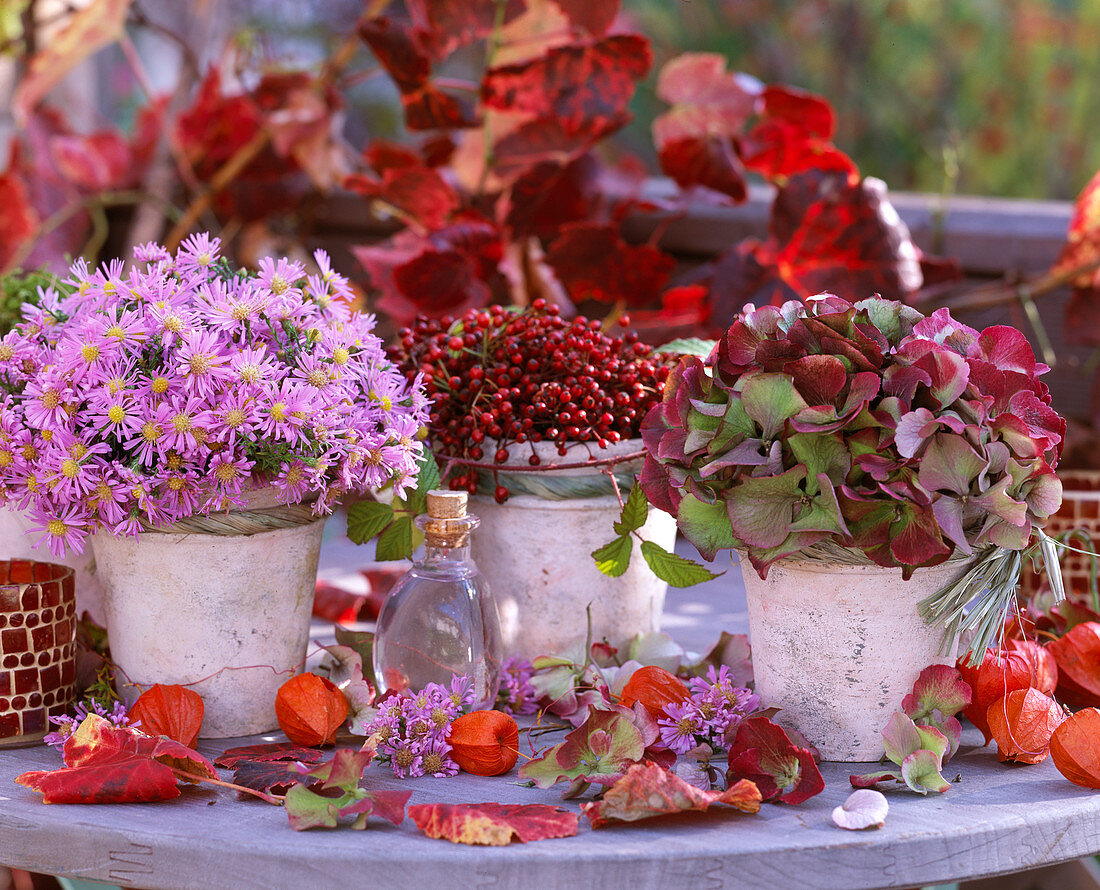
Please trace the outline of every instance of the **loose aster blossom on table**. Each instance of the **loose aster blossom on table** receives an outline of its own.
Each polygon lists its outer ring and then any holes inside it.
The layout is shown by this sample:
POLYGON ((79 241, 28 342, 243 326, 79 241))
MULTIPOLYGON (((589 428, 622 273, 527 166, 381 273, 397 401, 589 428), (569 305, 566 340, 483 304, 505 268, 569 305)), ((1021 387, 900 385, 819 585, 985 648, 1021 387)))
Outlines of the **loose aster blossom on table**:
POLYGON ((709 666, 706 679, 695 677, 689 683, 691 698, 683 703, 666 705, 664 709, 666 716, 657 719, 661 742, 679 756, 705 744, 715 751, 726 747, 729 734, 741 721, 759 708, 760 698, 747 688, 734 686, 729 668, 723 664, 717 672, 713 666, 709 666))
POLYGON ((315 255, 316 273, 289 259, 262 259, 258 273, 232 269, 218 254, 220 240, 201 233, 185 241, 174 256, 155 243, 137 249, 132 266, 117 260, 93 270, 82 260, 74 264, 65 283, 72 293, 43 290, 39 306, 24 306, 23 321, 0 342, 0 498, 31 513, 54 555, 82 551, 87 535, 103 530, 120 536, 243 504, 246 490, 257 484, 273 484, 284 504, 313 500, 316 514, 329 513, 345 494, 393 483, 398 495, 415 483, 422 447, 418 437, 427 420, 427 403, 419 378, 409 384, 386 357, 371 316, 350 312, 351 290, 320 250, 315 255))
POLYGON ((400 778, 426 776, 444 777, 457 775, 458 766, 449 755, 452 749, 447 741, 453 720, 469 710, 474 701, 473 682, 467 675, 454 677, 449 687, 431 682, 415 695, 400 694, 389 697, 379 705, 377 714, 366 733, 377 741, 377 759, 390 763, 395 775, 400 778))

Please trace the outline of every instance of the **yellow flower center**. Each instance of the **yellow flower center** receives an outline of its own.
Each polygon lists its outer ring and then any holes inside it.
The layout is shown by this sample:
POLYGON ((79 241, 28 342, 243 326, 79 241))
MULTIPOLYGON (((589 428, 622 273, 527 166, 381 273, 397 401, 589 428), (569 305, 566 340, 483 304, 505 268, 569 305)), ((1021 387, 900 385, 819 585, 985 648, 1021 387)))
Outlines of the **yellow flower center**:
POLYGON ((164 322, 165 329, 174 333, 179 333, 183 327, 182 319, 178 316, 173 314, 165 317, 164 322))
POLYGON ((205 354, 198 354, 191 357, 189 363, 189 367, 192 374, 199 375, 203 375, 209 372, 211 366, 210 357, 205 354))
MULTIPOLYGON (((304 476, 301 467, 297 465, 292 465, 287 471, 285 475, 286 482, 290 484, 294 484, 303 480, 304 476)), ((4 465, 1 462, 0 465, 4 465)))
POLYGON ((205 267, 210 265, 212 261, 211 253, 205 252, 198 255, 195 260, 197 265, 205 267))
POLYGON ((71 446, 70 451, 71 455, 76 459, 79 460, 87 454, 87 446, 80 442, 76 442, 71 446))
POLYGON ((326 373, 319 369, 315 369, 308 374, 307 378, 307 382, 316 388, 320 388, 326 385, 328 381, 328 377, 326 373))
POLYGON ((62 475, 69 479, 74 479, 78 474, 80 468, 78 462, 70 458, 62 462, 61 469, 62 475))
POLYGON ((8 361, 14 357, 14 348, 7 344, 0 345, 0 361, 8 361))
POLYGON ((238 467, 230 463, 222 463, 216 469, 214 474, 218 481, 225 483, 231 481, 241 474, 238 467))
POLYGON ((280 275, 277 274, 272 277, 270 284, 270 289, 274 294, 279 295, 283 294, 289 287, 289 282, 280 275))
POLYGON ((171 476, 168 481, 168 488, 177 492, 181 490, 185 487, 185 480, 179 476, 171 476))
POLYGON ((191 430, 192 426, 192 421, 190 417, 183 413, 177 413, 172 419, 173 426, 177 433, 185 433, 191 430))
POLYGON ((152 422, 146 422, 141 429, 142 437, 148 442, 156 442, 163 434, 163 430, 160 425, 152 422))
POLYGON ((269 408, 269 413, 276 422, 285 422, 287 415, 285 403, 280 402, 276 402, 269 408))
POLYGON ((14 459, 13 453, 10 450, 4 449, 0 451, 0 467, 10 466, 14 459))
POLYGON ((251 314, 249 307, 239 303, 235 304, 230 314, 232 319, 236 321, 245 321, 251 314))
POLYGON ((239 426, 245 421, 245 415, 243 411, 236 408, 232 408, 225 412, 224 419, 225 425, 233 429, 239 426))
POLYGON ((206 442, 208 434, 206 430, 202 428, 196 427, 191 430, 191 432, 196 444, 201 445, 206 442))
POLYGON ((115 424, 120 424, 125 420, 126 414, 125 409, 121 406, 116 404, 111 406, 108 410, 107 415, 110 421, 115 424))
POLYGON ((429 775, 443 771, 443 760, 441 755, 435 752, 431 752, 423 756, 422 761, 424 772, 429 775))
POLYGON ((101 480, 98 483, 94 491, 95 498, 99 501, 110 500, 112 493, 110 487, 106 482, 101 480))
POLYGON ((382 451, 378 447, 367 451, 364 457, 364 460, 368 466, 374 466, 376 467, 382 465, 384 458, 382 451))
POLYGON ((252 384, 259 382, 260 378, 260 372, 258 366, 254 364, 245 364, 240 367, 238 373, 242 382, 252 384))
POLYGON ((81 355, 84 361, 88 363, 93 362, 99 358, 100 352, 99 347, 93 344, 85 344, 81 350, 81 355))
POLYGON ((60 403, 60 393, 55 389, 49 389, 42 393, 40 397, 40 401, 43 406, 48 409, 55 409, 60 403))
POLYGON ((33 493, 37 493, 39 490, 39 484, 35 475, 29 474, 25 480, 25 484, 28 490, 33 493))
POLYGON ((152 381, 151 389, 156 394, 162 394, 168 390, 169 386, 169 379, 159 376, 152 381))
POLYGON ((415 754, 410 750, 406 748, 403 748, 398 750, 394 756, 399 767, 403 769, 408 769, 412 764, 415 758, 415 754))
POLYGON ((121 340, 125 338, 125 332, 122 327, 116 324, 109 327, 105 332, 106 336, 114 338, 117 340, 121 340))
POLYGON ((47 430, 41 430, 41 435, 44 441, 48 442, 52 442, 54 434, 53 430, 47 430))
POLYGON ((335 364, 342 365, 346 364, 349 361, 350 355, 347 349, 343 347, 338 347, 333 354, 333 360, 335 364))
POLYGON ((52 519, 47 526, 47 531, 52 535, 58 537, 62 537, 67 533, 68 528, 64 522, 59 519, 52 519))
POLYGON ((31 443, 27 443, 21 448, 21 453, 24 459, 28 461, 32 461, 36 460, 38 456, 38 452, 35 446, 31 443))

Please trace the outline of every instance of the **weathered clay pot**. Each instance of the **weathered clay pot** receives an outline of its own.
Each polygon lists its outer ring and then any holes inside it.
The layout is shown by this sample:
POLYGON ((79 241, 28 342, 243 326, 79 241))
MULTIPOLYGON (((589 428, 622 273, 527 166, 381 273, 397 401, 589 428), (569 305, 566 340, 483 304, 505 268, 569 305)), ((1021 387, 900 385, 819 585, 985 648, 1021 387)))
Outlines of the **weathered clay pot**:
POLYGON ((125 702, 132 703, 143 690, 156 683, 188 685, 203 697, 205 708, 201 737, 219 738, 249 735, 275 728, 274 699, 279 686, 300 669, 305 659, 324 518, 301 525, 243 536, 149 532, 136 538, 96 535, 98 567, 105 586, 105 605, 112 658, 120 670, 115 683, 125 702))
POLYGON ((741 563, 746 592, 756 690, 765 706, 783 708, 776 719, 801 731, 819 750, 824 760, 851 762, 876 761, 885 753, 880 732, 908 693, 921 670, 934 663, 954 663, 954 654, 940 655, 944 628, 927 625, 917 612, 917 602, 958 579, 968 567, 966 560, 953 560, 935 567, 917 569, 909 581, 903 581, 901 570, 869 565, 852 566, 786 558, 772 565, 764 581, 744 556, 741 563))
MULTIPOLYGON (((599 572, 590 553, 616 536, 612 528, 622 508, 613 494, 555 500, 533 494, 514 494, 501 506, 492 497, 476 496, 470 499, 470 511, 480 517, 481 525, 472 536, 471 553, 488 582, 498 604, 505 655, 531 657, 562 652, 586 634, 586 608, 590 608, 594 640, 606 638, 616 645, 637 633, 659 630, 667 584, 652 573, 642 556, 636 539, 628 570, 616 579, 599 572)), ((640 534, 670 551, 674 546, 676 530, 674 518, 654 508, 640 534)), ((535 488, 548 484, 551 476, 587 477, 598 482, 604 478, 598 469, 584 468, 523 475, 523 481, 535 488)), ((559 457, 552 443, 539 443, 536 447, 543 463, 584 461, 588 453, 574 449, 568 457, 559 457)), ((642 450, 638 440, 593 453, 600 457, 630 454, 642 450)), ((530 447, 513 446, 515 463, 525 465, 530 447)), ((630 473, 621 464, 616 470, 630 473)))

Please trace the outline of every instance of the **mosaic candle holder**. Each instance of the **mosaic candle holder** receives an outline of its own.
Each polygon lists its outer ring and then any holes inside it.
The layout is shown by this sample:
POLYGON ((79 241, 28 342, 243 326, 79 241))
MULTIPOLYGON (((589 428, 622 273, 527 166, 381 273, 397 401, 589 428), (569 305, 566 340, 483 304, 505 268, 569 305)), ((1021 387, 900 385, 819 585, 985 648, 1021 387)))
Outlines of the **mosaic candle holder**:
POLYGON ((27 745, 41 740, 52 729, 47 717, 63 715, 70 710, 74 700, 76 607, 74 571, 71 567, 28 560, 0 560, 0 748, 27 745))

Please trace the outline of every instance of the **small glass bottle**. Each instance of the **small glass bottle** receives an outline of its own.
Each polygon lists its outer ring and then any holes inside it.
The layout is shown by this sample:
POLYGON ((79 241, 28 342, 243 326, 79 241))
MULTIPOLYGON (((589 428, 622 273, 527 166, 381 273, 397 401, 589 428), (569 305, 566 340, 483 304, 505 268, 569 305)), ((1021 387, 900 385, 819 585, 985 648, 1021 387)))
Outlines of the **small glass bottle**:
POLYGON ((393 587, 379 613, 373 653, 374 666, 380 694, 389 690, 420 689, 430 682, 449 684, 453 676, 466 674, 474 681, 475 709, 492 708, 499 687, 502 655, 501 631, 496 603, 486 581, 470 556, 469 536, 479 523, 478 517, 466 513, 466 492, 432 491, 427 494, 427 513, 415 520, 425 534, 424 555, 393 587))

